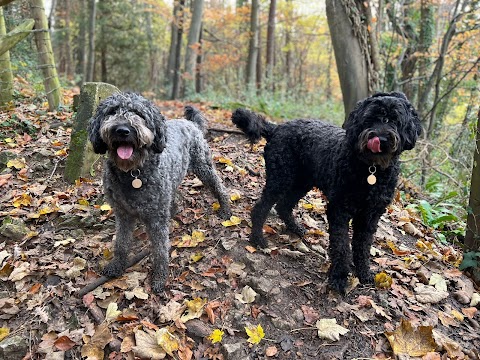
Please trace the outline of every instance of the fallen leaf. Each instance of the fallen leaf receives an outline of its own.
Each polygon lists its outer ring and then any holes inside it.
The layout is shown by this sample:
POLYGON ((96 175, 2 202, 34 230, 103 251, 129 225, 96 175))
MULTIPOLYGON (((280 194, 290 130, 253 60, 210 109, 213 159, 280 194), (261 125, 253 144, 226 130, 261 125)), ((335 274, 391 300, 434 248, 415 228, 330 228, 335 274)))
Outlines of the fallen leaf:
POLYGON ((139 299, 145 300, 149 297, 147 293, 145 293, 143 288, 141 287, 136 287, 131 291, 125 291, 125 297, 129 300, 133 299, 135 297, 139 299))
POLYGON ((238 193, 235 193, 230 196, 231 201, 235 201, 240 199, 241 197, 242 196, 238 193))
POLYGON ((0 330, 0 341, 1 341, 10 334, 10 330, 9 328, 1 327, 0 330))
POLYGON ((476 293, 473 293, 470 304, 471 307, 473 307, 477 306, 480 302, 480 294, 476 293))
POLYGON ((69 278, 75 278, 80 276, 81 274, 81 270, 85 269, 86 264, 86 260, 83 259, 79 257, 75 257, 77 258, 74 258, 73 263, 70 267, 70 269, 66 271, 65 275, 69 278))
POLYGON ((81 356, 86 357, 90 360, 104 360, 104 349, 107 344, 112 340, 112 336, 108 327, 108 323, 101 323, 95 330, 94 334, 85 345, 81 348, 81 356))
POLYGON ((62 351, 67 351, 76 346, 76 343, 73 341, 67 336, 62 336, 55 340, 54 345, 56 348, 62 351))
POLYGON ((29 271, 30 263, 26 262, 22 262, 17 266, 15 267, 11 273, 8 278, 8 280, 13 281, 19 281, 30 274, 30 269, 29 271))
POLYGON ((241 294, 235 294, 235 298, 242 303, 245 304, 254 302, 257 295, 257 293, 249 286, 247 285, 242 289, 241 294))
POLYGON ((316 311, 311 307, 304 305, 302 305, 301 308, 302 311, 304 316, 304 320, 306 324, 312 324, 318 320, 319 318, 319 313, 316 311))
POLYGON ((136 330, 134 334, 135 334, 135 345, 132 350, 137 357, 155 360, 164 359, 167 354, 161 346, 157 342, 156 333, 151 333, 140 330, 136 330))
POLYGON ((391 276, 390 276, 384 272, 383 272, 375 274, 375 279, 374 279, 376 287, 382 289, 387 289, 391 288, 393 280, 391 276))
POLYGON ((344 335, 349 332, 349 330, 337 324, 336 319, 332 318, 333 319, 321 319, 316 322, 316 326, 318 330, 318 336, 321 338, 333 341, 337 341, 340 339, 340 335, 344 335))
POLYGON ((166 305, 162 306, 160 306, 159 310, 159 314, 160 320, 162 323, 179 320, 187 305, 183 305, 173 300, 170 300, 166 305))
POLYGON ((255 326, 245 327, 245 330, 248 336, 248 337, 247 341, 252 344, 258 344, 264 337, 265 336, 264 331, 261 325, 259 324, 256 328, 255 326))
POLYGON ((192 300, 185 300, 184 303, 186 305, 187 313, 183 315, 180 317, 180 321, 184 323, 189 320, 199 318, 203 313, 203 308, 207 301, 207 299, 197 298, 196 298, 192 300))
POLYGON ((445 292, 447 291, 447 285, 445 279, 440 275, 435 273, 430 277, 429 284, 435 286, 436 289, 440 291, 445 292))
POLYGON ((168 328, 162 328, 157 330, 155 335, 156 337, 157 342, 167 354, 173 357, 174 357, 173 352, 178 350, 179 348, 179 343, 178 338, 171 333, 168 328))
POLYGON ((238 217, 234 216, 231 216, 229 220, 223 221, 222 224, 224 227, 228 227, 233 226, 240 224, 242 220, 238 217))
POLYGON ((113 302, 109 304, 106 311, 106 322, 115 321, 116 319, 122 312, 118 310, 118 305, 115 303, 113 302))
POLYGON ((478 310, 477 309, 476 307, 470 307, 468 308, 462 308, 461 310, 464 315, 471 319, 473 319, 478 310))
POLYGON ((26 162, 24 158, 16 158, 18 159, 13 159, 8 161, 6 165, 9 168, 13 167, 18 170, 19 170, 25 167, 26 166, 26 162))
POLYGON ((433 304, 438 303, 445 299, 449 296, 449 293, 444 291, 439 291, 432 286, 428 286, 422 284, 414 289, 416 294, 415 297, 418 302, 422 303, 426 303, 433 304))
POLYGON ((265 351, 265 355, 268 357, 272 357, 277 355, 278 353, 278 349, 274 346, 269 346, 271 347, 267 347, 265 351))
POLYGON ((430 352, 434 352, 436 349, 436 344, 432 334, 432 326, 419 326, 418 328, 414 329, 410 321, 401 318, 400 326, 393 332, 384 332, 390 344, 395 355, 423 356, 430 352))
POLYGON ((212 332, 208 337, 209 340, 214 344, 222 341, 224 333, 225 332, 219 329, 216 329, 212 331, 212 332))

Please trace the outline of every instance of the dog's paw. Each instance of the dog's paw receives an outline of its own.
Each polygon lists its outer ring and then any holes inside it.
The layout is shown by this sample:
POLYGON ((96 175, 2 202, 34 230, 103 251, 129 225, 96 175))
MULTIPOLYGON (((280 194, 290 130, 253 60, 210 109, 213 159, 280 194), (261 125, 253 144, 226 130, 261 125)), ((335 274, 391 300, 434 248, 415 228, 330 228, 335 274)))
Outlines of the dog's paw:
POLYGON ((160 295, 161 295, 164 293, 165 285, 165 281, 152 279, 151 284, 152 290, 155 294, 160 295))
POLYGON ((228 220, 233 215, 231 210, 232 209, 223 207, 219 209, 217 213, 219 217, 225 220, 228 220))
POLYGON ((266 248, 268 247, 268 243, 266 239, 261 235, 260 236, 256 236, 252 234, 250 237, 250 242, 255 246, 258 248, 266 248))
POLYGON ((347 282, 347 278, 339 277, 329 277, 328 284, 329 288, 344 296, 346 293, 347 282))
POLYGON ((105 266, 102 272, 102 275, 107 276, 105 277, 113 278, 121 276, 124 272, 126 268, 125 263, 115 259, 105 266))
POLYGON ((307 234, 306 228, 299 224, 295 224, 294 226, 287 226, 287 231, 288 231, 302 238, 307 234))
POLYGON ((374 282, 374 277, 373 273, 369 270, 365 271, 356 271, 356 274, 361 284, 373 284, 374 282))

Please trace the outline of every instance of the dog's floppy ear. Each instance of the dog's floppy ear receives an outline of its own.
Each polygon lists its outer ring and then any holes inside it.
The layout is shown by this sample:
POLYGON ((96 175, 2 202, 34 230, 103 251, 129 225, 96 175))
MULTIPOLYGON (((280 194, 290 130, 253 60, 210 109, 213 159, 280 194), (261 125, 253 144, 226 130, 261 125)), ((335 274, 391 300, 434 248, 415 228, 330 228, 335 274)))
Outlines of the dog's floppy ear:
POLYGON ((163 115, 157 110, 155 116, 155 134, 154 139, 152 145, 152 150, 157 153, 161 153, 164 149, 166 146, 166 121, 163 115))
POLYGON ((100 129, 103 121, 107 114, 115 111, 116 102, 112 102, 110 97, 101 102, 98 107, 95 114, 91 119, 89 123, 88 129, 88 133, 89 139, 92 144, 95 153, 101 154, 105 154, 108 149, 108 147, 101 137, 100 133, 100 129))
POLYGON ((405 99, 405 105, 407 109, 407 117, 405 120, 405 124, 403 128, 403 134, 401 134, 403 139, 402 144, 403 150, 409 150, 413 149, 419 136, 423 133, 423 128, 422 128, 420 120, 416 111, 409 101, 405 99))

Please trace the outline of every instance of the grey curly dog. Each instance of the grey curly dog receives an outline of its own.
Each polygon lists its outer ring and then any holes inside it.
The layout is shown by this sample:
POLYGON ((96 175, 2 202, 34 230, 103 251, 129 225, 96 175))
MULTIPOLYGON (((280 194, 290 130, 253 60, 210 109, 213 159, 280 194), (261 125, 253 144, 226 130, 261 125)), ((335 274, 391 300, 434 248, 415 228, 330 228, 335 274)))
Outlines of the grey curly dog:
POLYGON ((95 152, 101 154, 108 153, 104 168, 103 181, 105 194, 115 213, 116 235, 114 258, 103 270, 103 274, 108 277, 119 277, 126 269, 127 259, 133 238, 133 231, 137 219, 144 223, 152 245, 152 290, 158 294, 163 291, 169 270, 169 223, 175 207, 175 197, 177 189, 189 169, 211 190, 220 203, 219 216, 226 218, 231 216, 228 196, 214 168, 208 144, 204 137, 206 120, 198 110, 189 106, 185 107, 185 119, 167 121, 156 106, 140 95, 133 93, 117 93, 101 102, 89 124, 88 133, 95 152))

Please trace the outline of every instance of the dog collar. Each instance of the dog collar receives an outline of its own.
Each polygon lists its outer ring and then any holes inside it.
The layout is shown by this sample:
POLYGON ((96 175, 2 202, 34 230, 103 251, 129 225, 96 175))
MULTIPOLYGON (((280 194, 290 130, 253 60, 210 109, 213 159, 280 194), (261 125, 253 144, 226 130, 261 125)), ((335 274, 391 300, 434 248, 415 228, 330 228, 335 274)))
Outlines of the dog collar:
POLYGON ((130 171, 131 176, 135 179, 132 180, 132 187, 137 189, 142 187, 142 180, 137 177, 139 177, 141 173, 139 169, 135 169, 130 171))
MULTIPOLYGON (((376 171, 376 167, 377 166, 373 165, 371 166, 370 166, 368 170, 369 170, 370 174, 367 178, 367 181, 369 185, 374 185, 376 183, 377 179, 375 175, 376 171)), ((133 186, 133 183, 132 184, 133 186)))

